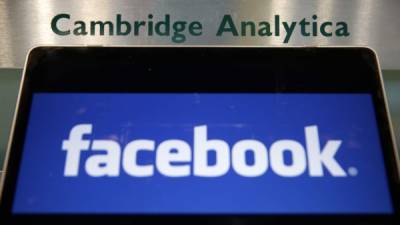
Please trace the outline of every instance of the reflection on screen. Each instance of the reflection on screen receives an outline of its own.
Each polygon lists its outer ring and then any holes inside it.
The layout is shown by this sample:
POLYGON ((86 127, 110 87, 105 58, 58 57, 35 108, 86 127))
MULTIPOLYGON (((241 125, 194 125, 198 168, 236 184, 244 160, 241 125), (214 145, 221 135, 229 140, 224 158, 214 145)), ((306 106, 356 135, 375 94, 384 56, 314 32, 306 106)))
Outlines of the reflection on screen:
POLYGON ((71 94, 36 93, 33 99, 13 208, 13 213, 64 213, 161 214, 297 214, 307 213, 318 214, 392 213, 392 209, 371 95, 365 94, 85 94, 81 93, 71 94))

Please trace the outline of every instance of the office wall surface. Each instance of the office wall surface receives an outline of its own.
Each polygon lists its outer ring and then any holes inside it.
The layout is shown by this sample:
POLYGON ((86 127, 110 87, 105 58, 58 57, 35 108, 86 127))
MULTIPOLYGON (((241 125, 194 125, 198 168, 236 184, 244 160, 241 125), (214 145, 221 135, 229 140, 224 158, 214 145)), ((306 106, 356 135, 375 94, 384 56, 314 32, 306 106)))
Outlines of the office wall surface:
POLYGON ((198 36, 189 36, 179 45, 234 45, 267 46, 370 46, 378 52, 382 68, 386 70, 400 69, 400 47, 399 43, 400 31, 400 21, 398 17, 400 6, 400 0, 325 0, 321 1, 309 0, 204 0, 171 0, 167 1, 157 0, 122 0, 118 1, 108 0, 73 0, 69 1, 59 0, 30 0, 24 1, 0 0, 0 67, 22 67, 28 50, 38 45, 177 45, 167 36, 160 36, 143 33, 136 35, 119 35, 107 33, 103 35, 72 35, 58 35, 51 28, 52 19, 58 14, 68 14, 71 18, 59 20, 59 29, 66 30, 73 30, 75 21, 83 21, 88 25, 90 21, 110 21, 115 24, 117 15, 120 14, 123 20, 130 22, 141 20, 148 21, 151 14, 154 21, 163 20, 168 13, 171 21, 199 21, 203 24, 202 34, 198 36), (220 36, 216 34, 221 20, 226 15, 230 15, 236 24, 248 21, 260 22, 265 21, 270 22, 273 26, 276 22, 280 23, 280 35, 263 36, 255 35, 236 36, 228 34, 220 36), (315 23, 319 27, 323 22, 330 21, 335 24, 342 21, 348 25, 348 35, 340 36, 323 36, 318 31, 318 35, 302 35, 298 28, 291 36, 289 41, 285 42, 283 22, 299 22, 303 19, 315 23), (280 17, 278 22, 276 16, 280 17), (315 15, 316 19, 311 18, 315 15))

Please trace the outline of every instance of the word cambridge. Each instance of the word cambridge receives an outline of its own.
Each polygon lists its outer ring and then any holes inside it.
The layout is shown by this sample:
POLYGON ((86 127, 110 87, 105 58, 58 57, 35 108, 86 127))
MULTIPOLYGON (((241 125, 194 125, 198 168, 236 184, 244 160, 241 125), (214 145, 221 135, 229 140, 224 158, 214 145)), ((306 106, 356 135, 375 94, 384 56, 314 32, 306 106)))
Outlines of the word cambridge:
MULTIPOLYGON (((71 35, 78 36, 93 36, 97 35, 104 36, 125 36, 129 35, 138 36, 161 36, 169 38, 173 43, 182 43, 186 41, 188 36, 201 36, 203 33, 203 24, 199 21, 193 21, 173 20, 169 14, 156 18, 151 14, 148 15, 146 20, 127 21, 121 14, 117 14, 114 21, 110 20, 102 21, 95 20, 90 21, 76 20, 69 14, 58 14, 51 20, 51 28, 54 33, 58 35, 65 36, 71 35)), ((231 15, 224 15, 218 25, 215 34, 218 37, 230 36, 231 37, 282 37, 284 43, 289 43, 292 36, 296 33, 304 37, 315 37, 319 36, 330 37, 346 37, 350 35, 349 29, 347 23, 342 21, 335 22, 331 21, 319 21, 318 15, 314 15, 309 18, 304 18, 298 21, 287 21, 281 20, 280 15, 275 15, 273 21, 235 21, 231 15)))

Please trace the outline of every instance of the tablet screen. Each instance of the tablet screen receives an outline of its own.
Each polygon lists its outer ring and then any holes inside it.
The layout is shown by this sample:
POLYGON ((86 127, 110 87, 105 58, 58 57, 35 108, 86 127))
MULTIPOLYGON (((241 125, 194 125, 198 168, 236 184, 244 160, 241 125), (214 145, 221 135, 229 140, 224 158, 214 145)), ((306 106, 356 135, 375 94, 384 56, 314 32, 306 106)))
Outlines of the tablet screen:
POLYGON ((373 103, 371 95, 366 93, 284 93, 280 94, 268 93, 45 93, 35 93, 32 100, 12 211, 18 214, 169 214, 392 214, 393 210, 373 103))

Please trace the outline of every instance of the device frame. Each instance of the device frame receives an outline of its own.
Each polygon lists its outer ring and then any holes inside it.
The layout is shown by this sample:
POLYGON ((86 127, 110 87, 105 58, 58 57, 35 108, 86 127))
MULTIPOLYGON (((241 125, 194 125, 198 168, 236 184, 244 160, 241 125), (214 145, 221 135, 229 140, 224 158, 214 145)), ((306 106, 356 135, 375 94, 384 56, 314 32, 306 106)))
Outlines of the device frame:
POLYGON ((320 48, 316 47, 275 48, 257 47, 206 47, 202 46, 188 47, 144 46, 146 47, 38 47, 30 51, 25 66, 8 147, 1 185, 0 217, 5 224, 68 224, 72 223, 113 224, 152 224, 156 223, 181 224, 193 223, 200 224, 231 224, 242 223, 249 224, 278 223, 337 224, 341 223, 368 224, 395 224, 399 222, 400 206, 400 185, 397 154, 379 64, 375 52, 369 48, 353 47, 320 48), (165 93, 178 92, 225 92, 312 93, 372 93, 382 146, 388 180, 394 211, 394 215, 366 214, 312 214, 222 215, 148 215, 52 214, 30 215, 12 214, 12 204, 15 192, 18 172, 32 96, 34 92, 157 92, 165 93), (146 76, 114 75, 110 78, 110 69, 114 69, 116 65, 126 68, 133 65, 140 66, 138 74, 146 76), (171 68, 169 63, 177 59, 184 61, 173 66, 182 65, 177 74, 171 73, 175 68, 171 68), (214 69, 213 73, 207 73, 206 67, 193 69, 195 65, 200 66, 204 63, 214 69), (164 68, 168 69, 168 77, 161 76, 164 68), (77 69, 84 69, 84 72, 72 75, 77 69), (183 74, 187 70, 191 71, 194 75, 183 74), (109 60, 113 63, 114 68, 108 66, 109 60), (294 77, 294 73, 302 76, 294 77), (249 71, 258 75, 248 74, 249 71), (215 73, 221 73, 219 78, 215 73), (229 69, 227 65, 235 67, 229 69), (239 72, 245 72, 245 76, 239 72), (94 70, 93 74, 89 71, 94 70))

